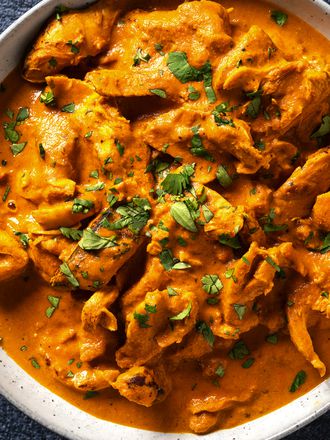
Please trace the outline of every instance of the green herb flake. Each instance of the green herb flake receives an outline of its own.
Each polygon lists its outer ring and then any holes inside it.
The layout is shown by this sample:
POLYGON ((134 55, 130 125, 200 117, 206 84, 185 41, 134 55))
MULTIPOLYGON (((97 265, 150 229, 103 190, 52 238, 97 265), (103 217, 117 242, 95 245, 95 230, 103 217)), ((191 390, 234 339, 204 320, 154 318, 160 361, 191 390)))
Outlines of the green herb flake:
POLYGON ((103 182, 99 182, 94 185, 89 185, 91 186, 86 187, 86 191, 88 192, 99 191, 103 190, 105 188, 105 184, 103 182))
POLYGON ((79 241, 81 238, 83 234, 83 232, 77 229, 73 228, 61 227, 60 230, 63 236, 74 241, 79 241))
POLYGON ((255 360, 254 358, 249 358, 242 363, 242 368, 247 369, 249 368, 254 364, 255 360))
POLYGON ((40 102, 46 105, 47 106, 53 106, 55 103, 55 97, 52 91, 45 91, 45 90, 41 93, 40 98, 40 102))
POLYGON ((149 92, 161 98, 165 99, 167 98, 167 94, 165 90, 161 89, 157 89, 158 88, 154 89, 149 89, 149 92))
POLYGON ((13 156, 15 157, 22 152, 27 144, 27 142, 22 142, 24 143, 14 143, 10 146, 13 156))
POLYGON ((169 53, 167 61, 167 65, 172 74, 182 83, 184 84, 188 82, 195 81, 202 81, 203 75, 200 70, 193 67, 189 64, 187 55, 185 52, 181 52, 173 52, 169 53))
POLYGON ((165 54, 163 51, 163 44, 159 43, 155 43, 154 46, 155 50, 162 56, 166 55, 165 54))
POLYGON ((51 57, 48 62, 49 66, 52 68, 56 68, 58 63, 57 64, 57 59, 55 57, 51 57))
POLYGON ((30 358, 30 360, 32 365, 35 369, 39 369, 41 368, 40 365, 37 360, 34 357, 30 358))
POLYGON ((238 236, 231 237, 229 234, 221 234, 218 239, 219 239, 219 242, 224 245, 230 247, 234 249, 239 249, 241 248, 241 244, 238 236))
POLYGON ((178 238, 177 236, 177 241, 179 245, 184 247, 187 246, 187 242, 183 237, 179 236, 178 238))
POLYGON ((247 306, 246 305, 238 304, 234 304, 233 307, 239 319, 239 320, 243 320, 245 314, 247 310, 247 306))
POLYGON ((221 364, 220 364, 215 371, 215 373, 217 376, 222 378, 223 376, 224 378, 225 373, 225 369, 223 365, 221 364))
POLYGON ((29 110, 28 108, 20 108, 17 115, 16 120, 17 124, 18 123, 22 122, 29 118, 30 115, 29 110))
POLYGON ((230 351, 229 353, 229 357, 234 360, 242 360, 244 357, 249 355, 250 353, 249 349, 247 347, 244 342, 240 340, 235 343, 233 347, 230 351))
POLYGON ((178 296, 178 294, 172 287, 168 286, 167 288, 168 296, 178 296))
POLYGON ((281 27, 282 27, 286 24, 288 19, 288 15, 282 11, 272 10, 270 14, 271 18, 275 23, 281 27))
POLYGON ((80 49, 77 44, 77 42, 75 43, 74 44, 72 40, 70 40, 65 44, 70 47, 71 52, 74 54, 78 54, 80 53, 80 49))
POLYGON ((173 271, 174 270, 183 270, 191 268, 191 265, 188 263, 181 261, 180 261, 176 263, 172 266, 173 271))
POLYGON ((175 202, 171 207, 170 211, 171 215, 176 222, 186 229, 191 232, 197 232, 198 230, 191 215, 191 212, 187 206, 186 203, 182 202, 175 202))
POLYGON ((99 250, 114 247, 118 245, 116 242, 117 238, 116 236, 107 237, 103 237, 99 235, 90 228, 88 228, 83 231, 82 239, 79 243, 79 247, 86 251, 95 250, 99 250))
POLYGON ((228 188, 232 183, 232 179, 228 173, 226 169, 223 165, 219 165, 217 169, 216 176, 220 184, 223 188, 228 188))
POLYGON ((69 10, 66 6, 62 5, 60 5, 55 7, 56 20, 60 21, 63 14, 64 13, 69 11, 69 10))
POLYGON ((86 214, 94 207, 94 203, 92 201, 84 199, 79 199, 77 198, 73 200, 72 213, 77 214, 79 213, 86 214))
POLYGON ((151 56, 147 53, 146 53, 140 48, 138 48, 136 54, 133 59, 133 66, 138 66, 142 63, 140 62, 148 63, 151 58, 151 56))
POLYGON ((2 201, 5 202, 7 199, 11 189, 10 185, 7 184, 3 195, 2 197, 2 201))
POLYGON ((68 103, 70 104, 64 105, 61 109, 61 111, 67 113, 74 113, 75 111, 75 104, 73 103, 68 103))
POLYGON ((215 337, 211 329, 206 322, 199 320, 196 324, 196 331, 201 334, 202 334, 203 337, 212 348, 213 346, 215 341, 215 337))
POLYGON ((295 392, 305 383, 307 376, 306 372, 304 370, 300 370, 296 375, 289 389, 290 392, 293 393, 295 392))
POLYGON ((327 291, 322 291, 320 295, 325 298, 329 299, 329 292, 327 291))
POLYGON ((206 275, 201 279, 203 290, 207 293, 211 295, 217 295, 222 288, 223 288, 223 284, 218 275, 214 274, 210 274, 206 275))
POLYGON ((145 311, 148 313, 153 314, 157 312, 157 307, 158 306, 154 305, 145 304, 145 311))
POLYGON ((269 265, 271 265, 282 278, 285 278, 285 274, 282 268, 269 256, 267 256, 265 260, 269 265))
POLYGON ((97 397, 100 394, 96 391, 90 390, 88 390, 84 395, 83 399, 86 400, 97 397))
POLYGON ((244 256, 242 256, 242 260, 246 265, 250 266, 250 263, 248 259, 244 256))
POLYGON ((135 320, 137 320, 138 323, 140 328, 150 328, 151 326, 147 323, 149 320, 149 315, 147 314, 142 314, 135 312, 134 312, 133 316, 135 320))
POLYGON ((28 350, 28 347, 25 345, 24 345, 20 347, 20 351, 24 352, 28 350))
POLYGON ((261 96, 262 92, 263 91, 259 90, 258 91, 249 93, 247 93, 247 97, 251 99, 251 100, 248 105, 246 111, 246 115, 251 118, 255 120, 258 116, 261 108, 261 96))
POLYGON ((238 280, 237 279, 235 275, 235 270, 234 268, 230 268, 225 271, 225 275, 226 279, 232 279, 236 284, 238 280))
POLYGON ((189 86, 188 89, 188 99, 192 101, 195 101, 199 99, 200 97, 200 92, 193 87, 194 86, 189 86))
POLYGON ((60 267, 60 269, 62 273, 67 279, 71 285, 75 288, 78 288, 80 285, 77 279, 75 278, 68 265, 65 261, 60 267))
POLYGON ((271 344, 276 345, 278 342, 278 336, 275 332, 274 334, 271 334, 266 337, 266 341, 271 344))
POLYGON ((134 234, 138 234, 145 226, 149 220, 151 207, 149 201, 143 198, 135 197, 132 201, 126 205, 119 206, 116 210, 117 213, 121 215, 121 218, 113 223, 107 225, 107 228, 111 230, 119 230, 128 227, 134 234))
POLYGON ((115 142, 116 147, 118 152, 120 156, 124 156, 123 155, 125 151, 125 147, 119 142, 120 141, 116 139, 115 142))
POLYGON ((189 302, 187 306, 183 311, 178 314, 174 316, 169 318, 171 322, 172 321, 180 321, 190 316, 190 313, 192 309, 192 302, 189 302))
POLYGON ((322 122, 320 126, 317 131, 314 132, 311 136, 312 139, 323 137, 329 134, 330 132, 330 115, 326 115, 322 118, 322 122))
POLYGON ((19 237, 20 241, 24 248, 27 248, 29 245, 29 236, 26 234, 22 233, 18 231, 14 231, 14 234, 19 237))
POLYGON ((323 254, 327 253, 330 249, 330 233, 328 233, 323 240, 321 245, 319 249, 318 249, 321 254, 323 254))
POLYGON ((44 161, 46 153, 45 149, 41 143, 39 145, 39 154, 40 156, 44 161))
POLYGON ((159 258, 161 263, 166 271, 170 271, 175 263, 174 264, 174 259, 172 253, 170 249, 165 249, 159 254, 159 258))

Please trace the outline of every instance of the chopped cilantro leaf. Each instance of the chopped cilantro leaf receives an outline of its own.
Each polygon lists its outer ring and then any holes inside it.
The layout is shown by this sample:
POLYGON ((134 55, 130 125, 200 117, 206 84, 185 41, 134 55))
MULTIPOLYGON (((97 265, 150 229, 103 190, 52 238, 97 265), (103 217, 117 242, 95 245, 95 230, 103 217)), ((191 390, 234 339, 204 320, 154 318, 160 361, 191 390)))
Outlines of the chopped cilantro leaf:
POLYGON ((196 331, 201 334, 202 334, 203 338, 207 341, 210 346, 213 347, 215 341, 215 337, 212 331, 212 330, 205 321, 204 321, 201 320, 196 323, 196 331))
POLYGON ((202 285, 204 291, 211 295, 216 295, 223 288, 223 284, 218 275, 214 274, 213 275, 209 274, 207 275, 206 275, 201 279, 202 285))
POLYGON ((83 232, 82 238, 78 245, 83 249, 88 251, 93 250, 99 250, 103 249, 117 246, 116 240, 116 236, 107 237, 103 237, 94 232, 91 228, 86 228, 83 232))
POLYGON ((296 375, 293 381, 289 390, 292 393, 296 391, 305 383, 307 376, 306 372, 304 370, 300 370, 296 375))
POLYGON ((282 11, 272 10, 271 13, 271 17, 274 22, 281 27, 283 27, 286 23, 288 19, 288 15, 282 11))

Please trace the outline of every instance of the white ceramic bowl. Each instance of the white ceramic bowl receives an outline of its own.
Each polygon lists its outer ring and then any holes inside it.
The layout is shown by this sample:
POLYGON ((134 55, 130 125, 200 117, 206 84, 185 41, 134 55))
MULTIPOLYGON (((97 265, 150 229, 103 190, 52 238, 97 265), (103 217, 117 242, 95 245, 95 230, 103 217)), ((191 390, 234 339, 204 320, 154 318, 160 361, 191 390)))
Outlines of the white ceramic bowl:
MULTIPOLYGON (((0 392, 20 409, 31 417, 52 430, 68 438, 78 440, 142 440, 188 440, 197 439, 195 434, 166 434, 140 430, 119 425, 99 419, 80 410, 52 393, 33 379, 18 366, 4 351, 0 348, 0 392)), ((308 423, 330 409, 330 379, 328 379, 307 394, 287 405, 265 416, 235 428, 219 431, 208 435, 208 440, 273 440, 282 438, 308 423)), ((24 52, 27 42, 31 40, 44 22, 54 10, 55 6, 62 3, 71 7, 76 7, 87 4, 85 0, 43 0, 18 20, 3 33, 0 38, 0 83, 18 63, 24 52)), ((330 39, 330 6, 321 0, 273 0, 274 3, 287 9, 307 22, 330 39)))

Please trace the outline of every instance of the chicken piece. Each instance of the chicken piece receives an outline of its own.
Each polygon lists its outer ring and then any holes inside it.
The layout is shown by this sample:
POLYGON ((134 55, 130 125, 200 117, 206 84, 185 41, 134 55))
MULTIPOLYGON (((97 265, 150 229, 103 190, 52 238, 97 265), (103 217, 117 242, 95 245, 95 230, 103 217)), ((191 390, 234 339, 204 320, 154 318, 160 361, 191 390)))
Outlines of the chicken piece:
POLYGON ((143 138, 145 143, 162 152, 165 145, 167 144, 166 153, 174 157, 181 156, 186 163, 196 162, 195 173, 195 179, 201 183, 208 182, 215 178, 216 167, 208 168, 214 160, 218 163, 226 163, 225 158, 229 155, 234 157, 234 165, 238 173, 249 174, 255 173, 263 164, 264 160, 262 155, 255 147, 247 125, 244 121, 234 120, 234 127, 229 125, 217 125, 211 113, 196 111, 187 105, 178 109, 144 120, 135 127, 136 134, 143 138))
POLYGON ((8 281, 18 277, 23 274, 28 264, 29 260, 28 255, 26 252, 10 234, 5 231, 1 230, 0 231, 0 282, 8 281))
POLYGON ((289 62, 284 65, 273 69, 267 76, 262 83, 261 106, 264 112, 259 112, 255 119, 249 117, 251 124, 251 130, 256 136, 261 137, 266 136, 270 137, 284 135, 290 131, 301 132, 302 126, 304 131, 306 126, 310 126, 310 120, 315 121, 315 115, 319 115, 319 111, 320 107, 327 109, 327 105, 323 106, 329 101, 330 91, 329 83, 330 79, 325 67, 321 63, 302 61, 289 62), (268 116, 266 119, 264 111, 268 116))
POLYGON ((230 236, 231 238, 236 236, 238 232, 242 229, 244 222, 244 206, 233 206, 224 198, 218 193, 204 186, 207 199, 206 205, 214 215, 211 220, 204 225, 204 229, 206 233, 216 240, 222 235, 230 236))
POLYGON ((330 152, 329 148, 325 148, 319 150, 308 158, 303 167, 298 167, 288 179, 274 194, 273 203, 279 223, 284 223, 296 217, 306 217, 309 213, 314 203, 317 196, 327 191, 330 186, 330 152))
POLYGON ((103 329, 100 326, 100 332, 95 338, 87 340, 85 335, 80 331, 81 323, 80 319, 81 313, 81 302, 75 300, 72 294, 62 295, 58 308, 46 325, 37 328, 37 334, 40 342, 39 349, 40 354, 44 359, 46 364, 56 379, 70 387, 84 392, 104 389, 110 387, 120 373, 114 363, 108 360, 106 368, 92 367, 88 362, 89 359, 93 359, 104 352, 106 341, 101 333, 103 329), (80 351, 85 356, 83 360, 79 355, 80 351), (86 344, 82 351, 81 344, 86 344))
POLYGON ((222 411, 229 409, 237 404, 246 402, 252 398, 254 390, 252 389, 243 390, 239 395, 231 396, 226 396, 226 392, 222 397, 214 394, 210 395, 203 399, 196 398, 191 400, 189 408, 192 415, 190 418, 190 428, 198 434, 202 434, 206 433, 216 426, 222 411))
POLYGON ((123 25, 117 27, 114 31, 112 40, 113 44, 107 56, 100 60, 102 64, 111 63, 111 70, 104 69, 93 71, 87 74, 86 80, 92 84, 98 93, 110 97, 153 96, 152 90, 161 90, 165 93, 164 97, 176 101, 188 100, 189 93, 184 81, 180 81, 172 74, 167 65, 167 54, 178 51, 183 52, 187 55, 189 64, 199 69, 209 61, 215 66, 220 56, 229 48, 231 43, 229 18, 226 10, 220 5, 213 2, 203 0, 199 2, 195 1, 181 4, 176 10, 144 12, 140 10, 130 12, 125 16, 123 25), (161 44, 162 49, 157 51, 154 43, 161 44), (137 54, 141 55, 143 59, 137 58, 137 54))
POLYGON ((103 98, 99 95, 85 82, 61 76, 47 77, 47 81, 56 99, 57 105, 61 108, 68 104, 68 95, 74 102, 74 112, 68 115, 73 130, 79 133, 79 147, 75 155, 75 167, 78 171, 77 181, 82 182, 90 181, 90 171, 97 169, 102 169, 105 176, 106 185, 111 188, 117 185, 115 180, 120 177, 123 181, 119 188, 124 197, 128 194, 134 194, 138 193, 142 196, 147 197, 152 184, 150 174, 145 172, 150 156, 149 151, 138 138, 135 139, 131 131, 129 123, 116 109, 108 105, 103 98), (127 175, 123 175, 123 170, 127 171, 127 175))
POLYGON ((28 253, 37 271, 45 281, 50 282, 51 279, 55 274, 61 261, 59 257, 63 251, 70 247, 69 240, 65 239, 59 232, 51 231, 48 234, 44 233, 31 235, 31 239, 29 243, 28 253))
POLYGON ((330 231, 330 192, 328 192, 317 196, 316 201, 313 207, 312 214, 312 219, 314 224, 320 229, 326 231, 330 231))
POLYGON ((52 204, 58 202, 67 200, 73 197, 76 189, 76 183, 72 180, 64 178, 56 179, 48 179, 48 181, 41 180, 39 169, 30 170, 24 169, 17 173, 16 186, 16 190, 18 194, 34 203, 39 204, 43 202, 52 204))
POLYGON ((156 403, 160 402, 166 399, 171 389, 171 384, 170 380, 167 376, 163 366, 159 365, 156 369, 152 369, 145 367, 134 366, 125 372, 119 375, 116 381, 113 385, 113 388, 118 390, 121 395, 130 401, 146 407, 150 407, 156 403))
POLYGON ((251 181, 251 179, 241 175, 239 178, 234 180, 229 188, 223 190, 222 195, 231 205, 236 206, 243 205, 246 211, 251 212, 257 218, 264 216, 269 213, 272 192, 270 188, 262 183, 251 181))
POLYGON ((143 241, 143 236, 139 234, 148 221, 149 217, 150 204, 146 199, 134 198, 133 201, 125 206, 118 207, 115 213, 110 209, 93 220, 82 239, 69 256, 66 256, 64 266, 62 265, 51 281, 52 286, 61 287, 71 287, 94 291, 107 284, 117 272, 136 251, 143 241), (109 219, 115 220, 110 224, 109 219))
POLYGON ((98 326, 100 326, 110 331, 117 331, 117 320, 115 316, 108 309, 118 297, 119 293, 118 289, 108 286, 106 286, 101 290, 94 293, 84 305, 82 312, 81 318, 83 329, 89 332, 93 332, 98 326))
MULTIPOLYGON (((289 301, 290 306, 287 306, 288 327, 291 339, 294 344, 306 359, 308 361, 319 371, 321 377, 325 376, 326 370, 325 365, 314 351, 313 344, 308 329, 311 323, 312 314, 311 314, 313 306, 321 297, 319 288, 313 284, 300 284, 289 297, 289 301)), ((329 299, 324 298, 326 301, 329 307, 329 299)))
MULTIPOLYGON (((255 327, 259 324, 259 316, 253 311, 255 300, 260 296, 267 296, 273 290, 275 283, 275 275, 278 274, 280 278, 284 278, 283 267, 290 266, 289 256, 292 249, 291 243, 284 243, 279 246, 265 250, 259 248, 257 243, 253 242, 248 251, 242 258, 236 261, 234 265, 230 264, 226 273, 228 274, 223 282, 224 286, 222 290, 220 302, 221 314, 217 314, 211 327, 215 334, 225 339, 238 339, 241 333, 246 332, 255 327)), ((278 279, 277 284, 281 284, 278 279)))
POLYGON ((69 114, 61 111, 54 106, 47 106, 36 96, 29 107, 29 117, 20 127, 22 138, 28 141, 22 153, 25 157, 25 161, 20 164, 13 176, 13 190, 25 199, 31 201, 36 205, 43 203, 53 203, 66 200, 73 196, 77 180, 76 163, 79 147, 78 142, 78 133, 70 122, 69 114))
POLYGON ((86 58, 96 56, 107 47, 110 41, 112 28, 120 12, 118 5, 120 1, 102 0, 84 10, 75 11, 71 11, 62 15, 59 19, 53 19, 36 41, 32 49, 26 58, 23 69, 23 75, 26 80, 35 83, 40 83, 44 82, 46 76, 58 73, 66 67, 72 66, 76 66, 86 58))
MULTIPOLYGON (((61 227, 70 227, 78 224, 82 220, 90 217, 100 210, 101 207, 99 202, 89 193, 88 198, 84 199, 84 203, 89 203, 87 208, 82 212, 76 212, 74 207, 77 205, 75 201, 67 202, 62 202, 49 206, 41 207, 38 209, 32 211, 32 217, 46 230, 58 229, 61 227)), ((74 200, 82 200, 78 198, 74 200)))
POLYGON ((192 332, 186 336, 181 343, 170 348, 170 351, 165 354, 165 359, 168 360, 168 365, 170 365, 173 370, 185 361, 200 359, 204 356, 212 352, 213 348, 205 339, 202 334, 196 332, 192 332))
POLYGON ((149 292, 155 289, 163 290, 166 286, 169 281, 169 277, 167 274, 158 258, 148 256, 145 270, 145 274, 139 279, 139 281, 123 294, 121 298, 122 310, 123 315, 126 319, 127 316, 133 312, 139 303, 143 302, 146 292, 149 292))
POLYGON ((290 175, 294 171, 295 165, 294 165, 297 158, 298 153, 298 149, 291 143, 275 139, 269 142, 266 142, 265 149, 264 153, 267 158, 267 174, 273 179, 278 179, 282 181, 290 175))
POLYGON ((282 53, 274 44, 270 37, 258 26, 254 25, 250 29, 240 40, 235 47, 221 60, 214 77, 215 88, 229 90, 235 88, 243 89, 246 92, 252 92, 259 89, 262 80, 270 70, 285 63, 284 57, 282 53))
POLYGON ((108 307, 115 301, 119 294, 118 289, 108 286, 94 293, 85 303, 81 314, 82 328, 79 332, 80 360, 92 362, 91 361, 105 354, 108 344, 111 342, 109 338, 109 331, 114 333, 117 329, 117 320, 113 313, 108 310, 108 307))
POLYGON ((302 276, 319 287, 321 290, 330 291, 330 256, 329 252, 324 253, 316 252, 311 252, 302 247, 291 248, 289 253, 285 256, 292 268, 302 276))
POLYGON ((91 362, 106 354, 107 347, 111 341, 109 336, 109 332, 105 329, 99 326, 92 331, 87 331, 83 328, 79 330, 78 335, 78 343, 79 347, 80 359, 83 362, 91 362))
POLYGON ((169 70, 161 70, 165 67, 161 64, 156 70, 154 65, 148 69, 136 71, 133 67, 130 71, 120 70, 116 70, 100 69, 87 73, 85 80, 91 84, 100 95, 107 97, 135 97, 156 96, 152 91, 159 91, 163 92, 160 98, 167 99, 177 102, 182 102, 188 95, 187 87, 174 78, 169 70))
POLYGON ((195 324, 199 306, 197 298, 194 293, 178 289, 178 295, 169 297, 168 290, 147 292, 144 300, 136 308, 134 312, 127 316, 127 328, 126 333, 127 337, 125 345, 117 351, 116 358, 118 365, 122 368, 127 368, 137 365, 143 365, 156 357, 167 347, 174 344, 178 344, 182 341, 183 337, 191 331, 195 324))
POLYGON ((131 68, 134 63, 136 70, 143 69, 145 62, 140 60, 134 62, 138 50, 148 54, 152 57, 148 61, 148 65, 155 63, 156 69, 163 57, 162 52, 167 54, 176 51, 181 51, 187 53, 190 63, 197 68, 203 66, 207 61, 216 62, 229 47, 232 41, 230 36, 231 28, 227 11, 220 5, 212 1, 202 0, 180 4, 176 10, 147 11, 135 10, 126 14, 123 25, 115 28, 112 37, 112 43, 109 53, 100 61, 106 64, 111 63, 116 69, 125 70, 131 68), (161 51, 155 50, 155 42, 162 45, 161 51))
POLYGON ((94 391, 106 389, 111 387, 115 382, 120 373, 118 370, 112 369, 107 370, 93 369, 88 369, 75 373, 73 378, 66 381, 66 385, 70 385, 76 389, 80 391, 94 391))

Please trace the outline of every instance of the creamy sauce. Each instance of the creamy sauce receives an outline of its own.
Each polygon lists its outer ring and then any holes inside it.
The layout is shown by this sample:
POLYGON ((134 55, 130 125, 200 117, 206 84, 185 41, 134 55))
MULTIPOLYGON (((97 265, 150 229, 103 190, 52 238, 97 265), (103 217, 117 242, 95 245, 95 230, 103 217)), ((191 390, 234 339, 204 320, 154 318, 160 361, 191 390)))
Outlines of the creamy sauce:
MULTIPOLYGON (((41 336, 47 327, 50 333, 63 330, 63 323, 69 322, 71 327, 78 329, 83 301, 73 294, 65 291, 60 292, 61 303, 50 320, 44 313, 49 305, 47 295, 54 295, 54 290, 30 268, 23 277, 0 284, 0 334, 3 348, 23 369, 53 392, 83 410, 103 419, 130 426, 165 432, 184 432, 189 430, 189 403, 192 398, 200 398, 211 393, 219 398, 227 394, 239 394, 245 391, 247 385, 257 390, 255 398, 227 410, 219 423, 218 428, 228 428, 249 421, 288 403, 311 389, 321 382, 319 374, 296 349, 287 334, 279 333, 277 344, 264 343, 267 333, 263 327, 257 327, 242 338, 249 347, 255 361, 251 368, 242 368, 243 361, 232 360, 227 355, 225 376, 216 382, 210 377, 202 376, 196 362, 184 361, 172 375, 173 389, 165 401, 148 408, 129 402, 112 389, 100 391, 96 398, 84 399, 82 393, 69 387, 54 379, 39 353, 41 336), (289 389, 296 374, 300 370, 307 372, 307 381, 294 393, 290 393, 289 389), (36 359, 41 369, 36 369, 31 362, 31 358, 36 359)), ((230 16, 235 41, 253 25, 257 24, 268 33, 275 43, 288 56, 297 59, 304 55, 313 58, 314 54, 330 63, 329 42, 310 26, 291 14, 286 26, 280 28, 269 18, 270 4, 253 0, 224 0, 220 3, 227 8, 234 8, 230 16)), ((22 80, 16 70, 4 82, 6 91, 1 93, 0 112, 1 116, 9 108, 29 107, 38 100, 42 88, 22 80)), ((17 194, 12 190, 1 206, 1 227, 5 228, 9 219, 35 209, 35 205, 17 194)), ((314 347, 329 371, 330 367, 330 330, 321 322, 312 331, 314 347)), ((7 182, 11 183, 13 170, 24 167, 24 160, 34 160, 33 155, 13 157, 1 129, 0 136, 1 148, 0 161, 6 161, 8 165, 0 167, 0 174, 10 170, 7 182)), ((23 140, 29 138, 29 123, 19 126, 23 140)), ((68 371, 78 372, 77 359, 68 366, 68 371)), ((207 258, 211 248, 207 247, 198 256, 207 258)), ((67 354, 67 361, 80 354, 67 354)), ((3 194, 7 185, 2 184, 1 189, 3 194)), ((238 191, 237 200, 241 197, 238 191)))

